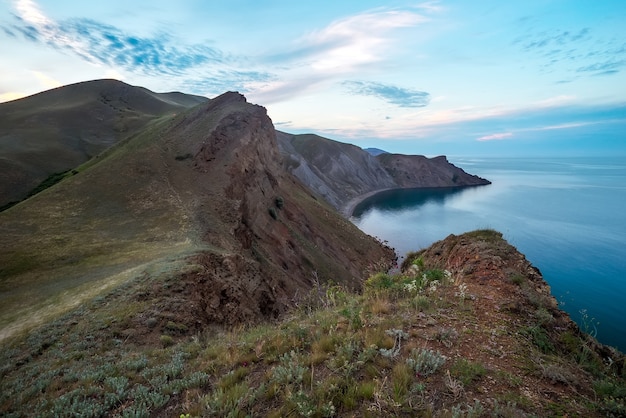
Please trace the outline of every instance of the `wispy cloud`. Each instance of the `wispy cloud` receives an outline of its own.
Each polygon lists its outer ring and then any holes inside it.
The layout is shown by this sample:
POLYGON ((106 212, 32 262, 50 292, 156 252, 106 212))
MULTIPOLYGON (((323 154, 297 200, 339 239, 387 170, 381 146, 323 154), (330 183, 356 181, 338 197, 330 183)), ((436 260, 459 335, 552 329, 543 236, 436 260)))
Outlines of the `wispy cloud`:
POLYGON ((535 33, 530 32, 516 39, 512 44, 520 46, 523 51, 545 58, 545 63, 542 67, 544 71, 549 71, 556 65, 564 65, 568 67, 572 74, 600 76, 615 74, 626 67, 626 45, 622 40, 614 39, 604 39, 596 34, 588 27, 576 30, 554 30, 535 33))
POLYGON ((578 67, 576 71, 580 73, 592 73, 595 75, 608 75, 618 73, 620 69, 626 65, 626 59, 621 59, 619 60, 609 60, 604 62, 600 62, 585 66, 578 67))
MULTIPOLYGON (((577 31, 557 30, 558 31, 541 32, 525 41, 521 38, 516 41, 516 43, 521 43, 525 50, 532 50, 550 48, 559 48, 569 44, 590 38, 590 28, 584 28, 577 31)), ((550 51, 556 51, 555 49, 551 49, 550 51)))
MULTIPOLYGON (((377 65, 390 57, 395 49, 393 44, 399 40, 394 38, 394 31, 418 25, 429 20, 424 15, 408 10, 377 10, 345 17, 334 21, 320 29, 312 31, 294 41, 292 47, 284 52, 261 58, 264 63, 276 68, 279 76, 269 82, 264 81, 247 83, 251 98, 269 104, 293 98, 313 90, 323 88, 370 66, 377 65)), ((387 91, 385 99, 390 100, 395 93, 396 104, 406 106, 412 103, 417 103, 418 98, 408 99, 411 91, 399 89, 395 92, 387 91), (400 97, 404 93, 404 102, 400 97)), ((379 98, 384 95, 384 85, 379 85, 379 98)), ((374 85, 368 94, 374 95, 374 85)), ((361 94, 366 94, 364 89, 361 94)))
POLYGON ((187 45, 178 42, 165 32, 151 37, 140 37, 110 25, 87 19, 74 19, 57 22, 46 16, 33 0, 19 0, 14 3, 19 23, 10 28, 4 28, 5 33, 16 32, 34 42, 43 43, 59 49, 70 51, 88 61, 133 71, 139 71, 153 75, 174 75, 179 74, 191 68, 210 63, 223 63, 226 59, 222 51, 200 44, 187 45))
POLYGON ((430 94, 426 92, 412 89, 404 88, 392 85, 373 82, 353 81, 346 81, 341 84, 347 87, 350 93, 360 95, 377 97, 397 106, 404 107, 424 107, 428 105, 430 101, 430 94))
POLYGON ((501 140, 508 139, 512 137, 513 137, 513 133, 509 132, 505 132, 507 133, 498 133, 484 136, 477 138, 477 141, 486 141, 501 140))
POLYGON ((381 60, 384 55, 384 49, 389 43, 388 33, 396 29, 414 26, 428 20, 420 14, 408 11, 397 11, 393 10, 364 13, 340 19, 317 31, 310 33, 300 41, 303 45, 303 50, 309 52, 313 68, 320 70, 350 70, 357 66, 363 65, 381 60))
POLYGON ((311 69, 322 72, 343 73, 352 71, 361 66, 384 60, 389 51, 391 41, 391 33, 395 30, 414 26, 429 20, 421 14, 405 10, 379 10, 345 17, 334 21, 322 28, 311 32, 294 41, 293 47, 282 53, 269 56, 268 60, 286 65, 294 64, 301 65, 305 63, 311 69))

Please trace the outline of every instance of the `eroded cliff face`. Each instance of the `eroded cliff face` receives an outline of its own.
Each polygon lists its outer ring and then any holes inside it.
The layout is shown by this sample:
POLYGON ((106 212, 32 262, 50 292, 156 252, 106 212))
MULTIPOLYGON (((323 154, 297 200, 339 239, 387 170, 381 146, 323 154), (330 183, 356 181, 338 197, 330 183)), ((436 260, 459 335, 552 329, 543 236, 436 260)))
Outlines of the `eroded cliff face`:
POLYGON ((376 156, 354 145, 342 143, 311 134, 301 135, 293 135, 282 132, 277 132, 278 143, 288 170, 307 186, 321 195, 334 207, 349 217, 354 201, 374 192, 396 188, 447 187, 485 185, 491 182, 477 176, 471 175, 450 163, 443 156, 432 158, 416 155, 407 155, 383 153, 376 156))
POLYGON ((233 324, 278 316, 317 284, 332 280, 358 289, 370 262, 391 263, 395 256, 391 250, 360 231, 307 189, 285 169, 277 144, 273 125, 264 108, 247 103, 244 97, 236 93, 226 93, 192 112, 180 126, 186 133, 201 132, 202 141, 196 142, 184 139, 184 148, 178 147, 178 154, 191 155, 190 163, 198 176, 194 202, 200 223, 202 239, 217 251, 206 251, 193 260, 203 268, 183 277, 199 322, 233 324), (193 127, 196 122, 203 127, 193 127))

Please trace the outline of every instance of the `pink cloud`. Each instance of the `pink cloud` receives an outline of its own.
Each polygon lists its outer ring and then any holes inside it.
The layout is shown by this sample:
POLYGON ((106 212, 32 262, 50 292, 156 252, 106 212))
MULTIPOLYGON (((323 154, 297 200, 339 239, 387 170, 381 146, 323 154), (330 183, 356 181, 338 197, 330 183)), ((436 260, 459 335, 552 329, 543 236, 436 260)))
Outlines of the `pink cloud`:
POLYGON ((488 135, 478 138, 477 139, 478 141, 482 141, 501 140, 511 138, 513 135, 513 133, 508 132, 506 133, 500 133, 488 135))

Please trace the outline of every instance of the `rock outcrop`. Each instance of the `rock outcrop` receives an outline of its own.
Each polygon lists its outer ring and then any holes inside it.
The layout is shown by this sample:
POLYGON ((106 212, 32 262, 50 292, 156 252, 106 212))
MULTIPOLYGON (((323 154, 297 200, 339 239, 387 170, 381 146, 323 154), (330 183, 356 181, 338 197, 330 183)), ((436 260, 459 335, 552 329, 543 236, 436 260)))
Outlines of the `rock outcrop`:
POLYGON ((346 216, 350 216, 355 202, 368 195, 378 191, 397 188, 452 187, 483 185, 490 184, 488 180, 469 174, 448 162, 444 156, 432 158, 416 155, 393 154, 382 152, 373 154, 356 146, 335 141, 311 134, 301 135, 293 135, 277 131, 277 138, 287 169, 309 187, 321 195, 332 205, 346 216))

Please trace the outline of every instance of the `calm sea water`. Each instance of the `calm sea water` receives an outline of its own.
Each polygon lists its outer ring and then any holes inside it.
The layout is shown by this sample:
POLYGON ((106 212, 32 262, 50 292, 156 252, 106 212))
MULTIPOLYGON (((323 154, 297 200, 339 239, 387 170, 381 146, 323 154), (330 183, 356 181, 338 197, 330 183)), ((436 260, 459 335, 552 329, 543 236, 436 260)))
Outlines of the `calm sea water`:
POLYGON ((599 341, 626 351, 626 158, 603 158, 524 159, 520 158, 449 159, 470 173, 492 180, 493 185, 461 189, 398 190, 381 193, 366 200, 356 207, 352 220, 361 230, 388 242, 401 256, 408 252, 426 247, 452 233, 457 234, 481 228, 492 228, 502 232, 505 238, 522 252, 542 273, 562 307, 582 327, 592 331, 596 328, 599 341), (586 310, 587 320, 583 321, 582 310, 586 310))

